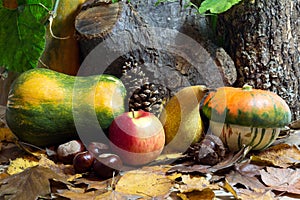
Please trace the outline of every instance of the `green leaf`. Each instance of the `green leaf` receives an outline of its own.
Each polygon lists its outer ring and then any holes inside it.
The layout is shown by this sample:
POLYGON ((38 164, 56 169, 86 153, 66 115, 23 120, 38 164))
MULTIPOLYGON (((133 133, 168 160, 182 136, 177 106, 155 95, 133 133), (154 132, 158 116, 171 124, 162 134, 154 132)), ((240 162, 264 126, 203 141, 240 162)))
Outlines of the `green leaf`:
POLYGON ((240 2, 242 0, 206 0, 202 2, 200 7, 199 8, 199 13, 203 14, 208 11, 210 11, 210 13, 217 14, 222 13, 226 11, 232 7, 234 5, 240 2))
MULTIPOLYGON (((45 45, 45 41, 46 27, 44 23, 44 19, 49 15, 49 11, 52 7, 52 0, 18 0, 18 8, 14 10, 7 9, 2 6, 0 8, 0 33, 1 31, 0 40, 0 66, 3 66, 7 69, 13 71, 22 72, 36 67, 39 59, 44 49, 45 45)), ((2 5, 3 1, 1 0, 0 3, 2 5)))

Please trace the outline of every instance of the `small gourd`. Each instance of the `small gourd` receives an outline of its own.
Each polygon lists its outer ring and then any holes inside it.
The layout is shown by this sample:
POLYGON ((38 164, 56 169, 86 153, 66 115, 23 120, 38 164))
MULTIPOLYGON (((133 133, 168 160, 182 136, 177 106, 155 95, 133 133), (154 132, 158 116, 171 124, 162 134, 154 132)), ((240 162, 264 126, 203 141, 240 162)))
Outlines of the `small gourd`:
POLYGON ((231 151, 236 151, 240 149, 245 145, 251 146, 253 150, 261 150, 266 148, 271 145, 278 136, 282 128, 290 123, 291 119, 291 112, 288 106, 284 100, 276 94, 272 92, 258 89, 254 89, 250 86, 246 84, 242 88, 226 87, 217 88, 215 91, 211 91, 203 100, 201 107, 201 111, 205 117, 209 119, 209 127, 213 134, 218 135, 231 151))

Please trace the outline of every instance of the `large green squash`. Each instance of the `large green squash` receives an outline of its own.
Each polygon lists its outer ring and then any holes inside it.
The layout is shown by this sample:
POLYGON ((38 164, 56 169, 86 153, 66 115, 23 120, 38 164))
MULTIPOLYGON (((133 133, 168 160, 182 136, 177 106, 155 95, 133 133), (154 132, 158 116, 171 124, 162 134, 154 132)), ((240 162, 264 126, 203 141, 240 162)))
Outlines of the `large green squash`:
POLYGON ((74 121, 74 116, 78 117, 82 116, 86 127, 95 126, 95 122, 89 117, 94 114, 99 125, 104 129, 108 128, 114 118, 125 111, 124 102, 126 94, 126 90, 122 82, 118 79, 109 75, 98 75, 83 77, 79 77, 71 76, 51 70, 41 68, 37 68, 23 73, 16 79, 11 88, 8 99, 6 115, 6 119, 9 127, 20 140, 26 142, 39 146, 45 146, 58 144, 77 137, 76 128, 74 121), (76 110, 76 115, 73 114, 76 110))

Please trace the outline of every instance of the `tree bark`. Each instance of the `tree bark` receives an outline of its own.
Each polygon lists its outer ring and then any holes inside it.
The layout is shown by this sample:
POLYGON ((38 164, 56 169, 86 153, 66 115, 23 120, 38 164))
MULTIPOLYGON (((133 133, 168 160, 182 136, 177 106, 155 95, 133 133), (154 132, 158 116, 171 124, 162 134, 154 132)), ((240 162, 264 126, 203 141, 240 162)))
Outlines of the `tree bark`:
POLYGON ((235 85, 240 86, 246 83, 252 85, 256 88, 273 91, 283 98, 288 104, 292 111, 294 120, 300 117, 300 112, 300 40, 300 30, 299 26, 300 20, 300 0, 276 0, 270 1, 260 0, 246 1, 234 7, 227 12, 218 17, 217 31, 218 37, 222 39, 224 43, 224 47, 234 60, 238 73, 238 79, 235 85))
MULTIPOLYGON (((19 74, 15 72, 8 72, 8 74, 7 78, 1 79, 0 80, 0 89, 1 93, 0 98, 0 105, 6 106, 7 99, 10 88, 11 85, 16 78, 19 74)), ((0 67, 0 73, 1 73, 6 70, 2 67, 0 67)))
POLYGON ((190 85, 205 84, 211 87, 217 87, 221 85, 231 85, 236 79, 236 71, 233 61, 223 49, 218 47, 208 40, 211 35, 211 31, 208 27, 205 17, 195 14, 195 10, 190 8, 186 8, 178 2, 167 3, 155 6, 156 0, 146 0, 144 1, 132 1, 128 3, 121 2, 113 4, 109 4, 97 1, 90 1, 79 14, 76 19, 75 25, 80 43, 83 59, 98 45, 105 40, 112 38, 122 31, 133 35, 125 41, 118 41, 114 40, 120 48, 130 46, 132 41, 137 45, 140 49, 126 53, 109 65, 105 72, 120 77, 121 75, 121 66, 127 61, 133 58, 138 64, 142 66, 147 75, 151 77, 151 82, 157 82, 166 85, 174 92, 183 87, 190 85), (179 44, 177 51, 181 50, 192 54, 200 61, 194 64, 183 56, 171 51, 167 47, 159 49, 142 46, 149 41, 167 41, 170 37, 179 38, 181 35, 167 35, 171 33, 163 30, 176 30, 186 36, 191 38, 199 45, 204 47, 204 51, 197 54, 198 49, 194 49, 183 43, 179 44), (154 28, 163 28, 161 32, 154 38, 145 34, 141 36, 133 33, 139 28, 154 28), (218 71, 218 75, 211 69, 215 67, 218 71))

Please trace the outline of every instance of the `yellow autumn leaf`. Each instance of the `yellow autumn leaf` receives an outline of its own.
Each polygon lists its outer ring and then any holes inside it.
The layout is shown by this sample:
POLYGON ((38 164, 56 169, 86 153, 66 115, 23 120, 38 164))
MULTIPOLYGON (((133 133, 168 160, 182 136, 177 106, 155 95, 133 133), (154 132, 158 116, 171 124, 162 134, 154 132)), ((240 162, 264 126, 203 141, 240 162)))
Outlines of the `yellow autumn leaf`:
POLYGON ((204 177, 202 176, 192 176, 188 174, 187 175, 183 175, 181 176, 181 180, 177 185, 176 183, 174 187, 178 189, 181 193, 185 193, 195 191, 201 191, 205 189, 219 189, 219 186, 212 184, 204 177))
POLYGON ((273 146, 263 151, 256 155, 251 156, 251 162, 267 165, 272 165, 284 168, 287 168, 294 165, 298 165, 300 162, 300 150, 297 146, 293 145, 283 144, 279 144, 274 146, 273 146))
POLYGON ((10 161, 10 165, 8 166, 7 173, 10 175, 16 174, 24 171, 25 169, 36 166, 40 163, 39 162, 35 157, 31 156, 23 156, 25 157, 18 158, 14 160, 10 161))
POLYGON ((117 184, 115 188, 115 192, 120 193, 134 195, 143 196, 149 198, 158 197, 162 197, 167 194, 168 194, 170 190, 174 183, 174 182, 165 175, 166 167, 153 166, 126 172, 120 179, 117 184))
POLYGON ((17 140, 16 136, 15 136, 9 128, 5 127, 1 127, 0 130, 0 142, 6 141, 7 142, 13 142, 17 140))
POLYGON ((203 199, 207 200, 211 200, 215 199, 215 194, 211 189, 207 188, 201 191, 194 191, 182 193, 178 193, 177 196, 178 196, 183 200, 199 200, 203 199))

